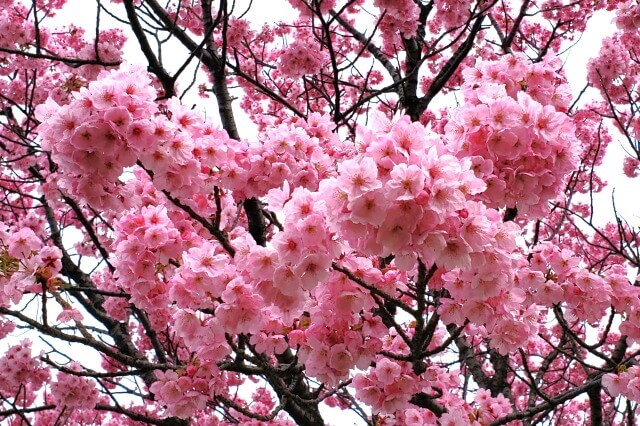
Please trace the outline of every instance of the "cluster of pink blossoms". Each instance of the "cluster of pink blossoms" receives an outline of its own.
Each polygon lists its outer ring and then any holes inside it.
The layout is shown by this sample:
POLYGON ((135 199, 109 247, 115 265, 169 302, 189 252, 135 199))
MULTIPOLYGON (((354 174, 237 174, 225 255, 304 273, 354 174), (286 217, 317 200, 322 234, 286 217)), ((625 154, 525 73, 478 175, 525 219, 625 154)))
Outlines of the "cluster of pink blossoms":
POLYGON ((445 0, 435 4, 437 12, 435 18, 437 19, 430 20, 429 26, 434 34, 438 31, 440 26, 447 30, 458 28, 465 24, 471 16, 470 3, 468 2, 457 0, 445 0))
POLYGON ((470 199, 484 190, 484 182, 476 177, 466 162, 449 154, 442 140, 429 134, 421 124, 409 122, 406 117, 394 123, 382 123, 379 128, 371 130, 360 128, 359 142, 363 153, 339 164, 337 178, 324 180, 319 191, 326 205, 331 229, 338 232, 351 247, 368 256, 395 256, 395 264, 404 271, 413 269, 419 256, 427 266, 435 263, 448 269, 470 267, 470 254, 490 241, 493 230, 475 229, 465 242, 458 236, 465 224, 476 219, 474 213, 481 207, 475 203, 469 203, 470 199))
POLYGON ((498 251, 497 255, 493 253, 480 257, 475 257, 483 264, 474 271, 454 270, 434 279, 433 287, 437 288, 437 283, 442 282, 442 286, 450 293, 452 299, 442 299, 438 312, 444 322, 463 326, 466 320, 470 321, 469 329, 471 334, 490 338, 490 347, 505 355, 524 345, 537 331, 538 324, 537 320, 538 310, 537 305, 524 303, 526 299, 519 282, 515 281, 513 272, 521 262, 514 261, 498 251))
MULTIPOLYGON (((95 381, 92 379, 60 371, 57 375, 57 380, 51 383, 50 388, 54 401, 58 406, 63 407, 83 409, 92 409, 97 403, 99 396, 95 381)), ((81 367, 75 362, 70 365, 70 369, 81 371, 81 367)))
MULTIPOLYGON (((238 249, 234 258, 238 271, 244 278, 238 277, 231 281, 233 292, 240 294, 245 291, 249 294, 257 293, 267 305, 272 307, 286 323, 299 315, 309 295, 319 284, 328 281, 331 261, 340 254, 340 248, 332 233, 327 229, 326 218, 326 208, 318 193, 299 187, 291 194, 281 194, 280 198, 285 200, 283 211, 286 218, 286 226, 283 232, 276 233, 271 240, 270 246, 266 247, 257 246, 250 237, 242 236, 234 240, 234 246, 238 249), (253 287, 244 289, 249 283, 253 287)), ((242 299, 234 297, 230 301, 237 304, 242 299)), ((247 305, 247 309, 255 309, 259 306, 253 302, 253 308, 247 305)))
POLYGON ((570 96, 567 84, 560 84, 556 75, 561 63, 558 59, 532 64, 521 56, 509 56, 497 61, 482 61, 463 71, 465 103, 451 114, 445 129, 447 140, 455 146, 458 157, 471 159, 477 177, 486 182, 488 188, 478 198, 489 207, 516 207, 520 213, 532 218, 544 216, 549 210, 548 202, 557 196, 563 185, 565 175, 576 167, 578 160, 574 125, 566 113, 570 96))
POLYGON ((281 187, 285 181, 292 188, 300 187, 316 191, 321 180, 335 173, 334 160, 349 154, 349 149, 346 143, 340 141, 337 135, 332 132, 333 126, 330 117, 312 113, 307 120, 297 119, 289 119, 277 126, 266 129, 259 137, 259 143, 252 143, 231 141, 227 159, 217 176, 222 187, 232 190, 235 198, 240 199, 264 196, 269 190, 281 187))
POLYGON ((338 177, 322 183, 321 192, 328 206, 330 224, 351 246, 364 254, 386 257, 393 253, 395 266, 408 271, 415 268, 418 256, 426 265, 436 264, 448 271, 456 269, 469 270, 484 262, 472 262, 476 257, 485 255, 494 250, 509 253, 515 248, 514 240, 519 227, 502 221, 497 211, 486 208, 473 199, 485 190, 485 183, 476 177, 469 162, 452 155, 450 149, 439 137, 431 135, 420 123, 412 123, 403 118, 396 122, 383 124, 376 131, 361 129, 360 142, 363 154, 340 164, 338 177))
POLYGON ((420 9, 413 0, 374 0, 374 5, 380 9, 385 14, 381 24, 381 30, 386 36, 394 34, 398 35, 401 34, 405 37, 409 38, 415 35, 418 25, 420 9))
POLYGON ((11 397, 15 398, 14 403, 18 405, 28 407, 34 403, 36 393, 50 377, 49 370, 35 357, 31 354, 31 341, 24 340, 19 343, 21 344, 10 346, 0 359, 0 393, 6 398, 11 397))
POLYGON ((588 271, 580 264, 580 260, 571 250, 561 249, 550 243, 541 243, 534 249, 529 266, 518 271, 519 285, 526 290, 528 302, 550 307, 561 303, 576 318, 593 324, 600 320, 612 305, 617 312, 628 314, 627 318, 621 325, 621 330, 630 332, 629 338, 633 340, 640 338, 640 334, 632 329, 640 326, 640 315, 635 314, 640 306, 638 300, 640 289, 629 285, 625 269, 619 265, 614 266, 601 276, 588 271))
POLYGON ((358 399, 370 406, 377 412, 392 413, 406 408, 412 395, 421 392, 426 385, 412 373, 410 363, 400 362, 379 356, 375 365, 366 376, 360 373, 354 377, 353 383, 358 399))
POLYGON ((496 397, 492 397, 490 391, 486 389, 478 389, 475 398, 474 402, 477 408, 476 413, 477 420, 481 425, 488 424, 512 412, 511 404, 508 398, 500 394, 496 397))
POLYGON ((631 401, 640 402, 640 366, 635 365, 627 369, 622 369, 616 374, 611 373, 605 374, 602 378, 602 385, 609 393, 613 397, 623 396, 631 401))
MULTIPOLYGON (((587 66, 588 77, 589 83, 600 90, 604 98, 616 103, 628 103, 628 87, 635 87, 636 77, 640 72, 640 65, 632 60, 632 50, 640 41, 640 37, 637 31, 620 32, 604 39, 599 53, 590 60, 587 66)), ((638 125, 632 127, 637 131, 638 125)))
POLYGON ((637 31, 640 26, 640 6, 635 0, 631 0, 616 6, 616 15, 614 22, 619 29, 626 31, 637 31))
MULTIPOLYGON (((305 365, 307 373, 329 384, 336 384, 340 380, 346 379, 353 368, 366 369, 382 346, 382 340, 388 331, 379 318, 369 313, 375 304, 371 295, 339 272, 331 272, 328 281, 314 290, 314 303, 309 303, 307 307, 310 317, 310 324, 289 333, 289 340, 291 344, 299 346, 298 355, 305 365)), ((346 258, 341 263, 368 282, 381 283, 385 280, 380 271, 374 268, 370 261, 364 258, 346 258)), ((386 280, 392 282, 390 275, 386 280)))
MULTIPOLYGON (((24 20, 24 16, 28 16, 28 10, 22 5, 10 5, 14 7, 3 7, 0 11, 0 47, 10 49, 15 49, 19 48, 35 39, 35 33, 33 24, 24 20)), ((2 53, 0 57, 2 57, 6 54, 2 53)), ((6 70, 11 69, 7 67, 6 70)))
POLYGON ((632 157, 625 157, 623 164, 623 171, 626 176, 630 178, 637 177, 640 170, 640 160, 632 157))
POLYGON ((0 221, 0 306, 8 306, 19 303, 25 291, 30 291, 38 293, 42 292, 42 283, 48 283, 59 274, 62 267, 61 263, 62 253, 57 247, 45 246, 31 228, 25 227, 9 229, 0 221))
MULTIPOLYGON (((385 414, 393 424, 416 426, 430 424, 451 425, 484 425, 496 420, 512 411, 510 401, 501 394, 493 398, 488 390, 478 389, 474 403, 466 401, 454 392, 439 396, 438 401, 446 404, 448 412, 437 418, 433 411, 411 405, 410 400, 413 395, 421 393, 428 395, 439 395, 442 389, 457 389, 460 385, 459 371, 436 366, 428 366, 425 372, 418 376, 413 371, 411 363, 398 361, 378 355, 372 368, 365 374, 357 374, 352 381, 358 399, 371 406, 374 412, 385 414), (460 423, 461 419, 468 419, 468 422, 460 423)), ((409 354, 409 349, 400 337, 396 336, 384 345, 384 349, 397 353, 409 354)))
POLYGON ((283 74, 291 78, 299 78, 305 75, 317 73, 329 62, 329 55, 327 51, 318 49, 316 42, 313 38, 313 34, 309 31, 308 38, 303 38, 297 39, 283 50, 280 57, 281 67, 279 68, 283 74))
POLYGON ((143 126, 140 122, 145 122, 156 112, 155 93, 148 74, 140 69, 122 69, 103 74, 103 79, 91 83, 87 89, 82 89, 76 98, 67 105, 61 106, 50 98, 37 108, 37 117, 42 123, 39 127, 43 148, 51 151, 52 157, 61 168, 59 185, 72 195, 78 195, 97 208, 117 207, 114 195, 118 194, 116 184, 125 167, 133 166, 139 154, 144 150, 152 148, 157 142, 149 125, 143 126))
POLYGON ((640 342, 640 288, 629 285, 626 269, 620 265, 613 265, 604 274, 600 275, 587 271, 580 262, 579 258, 567 249, 561 249, 549 243, 540 243, 532 254, 530 265, 519 269, 517 276, 519 286, 526 291, 526 304, 536 304, 550 307, 561 303, 574 318, 594 324, 607 314, 611 306, 624 317, 619 327, 621 333, 627 336, 628 342, 640 342))
POLYGON ((167 405, 168 414, 182 418, 187 418, 197 411, 205 409, 207 401, 214 395, 220 393, 224 390, 225 384, 210 378, 219 376, 219 371, 216 365, 210 362, 204 365, 190 365, 183 371, 178 372, 171 370, 155 372, 157 380, 151 386, 149 390, 155 394, 156 399, 167 405))
POLYGON ((183 241, 172 220, 168 217, 166 208, 158 206, 143 207, 140 211, 134 210, 124 216, 116 223, 115 230, 116 236, 114 265, 117 271, 116 277, 119 286, 131 295, 131 302, 140 308, 152 312, 163 312, 170 303, 167 285, 163 272, 159 265, 168 265, 170 259, 179 259, 183 250, 183 241))
POLYGON ((70 194, 81 198, 96 208, 118 210, 132 205, 132 198, 121 178, 125 169, 139 163, 153 175, 153 183, 157 189, 165 190, 206 216, 214 212, 213 189, 216 185, 231 191, 237 200, 265 195, 270 189, 280 187, 286 178, 291 185, 317 189, 318 182, 334 170, 330 154, 339 154, 343 146, 332 132, 331 124, 327 117, 314 114, 301 126, 301 120, 290 120, 264 134, 260 143, 231 140, 224 131, 218 130, 173 98, 159 108, 155 101, 156 92, 147 73, 141 69, 124 67, 120 70, 105 73, 68 104, 61 106, 50 100, 38 108, 38 118, 44 122, 39 128, 44 148, 51 150, 53 159, 59 164, 58 185, 70 194))
MULTIPOLYGON (((378 355, 366 373, 362 374, 356 374, 353 380, 353 385, 357 397, 371 407, 375 413, 384 413, 399 424, 408 425, 436 424, 437 420, 435 415, 432 411, 410 404, 410 399, 414 394, 423 393, 427 395, 438 395, 438 389, 453 389, 460 385, 457 372, 436 366, 428 365, 423 373, 418 375, 414 372, 412 364, 408 362, 399 361, 378 355)), ((398 354, 408 355, 410 351, 403 339, 393 331, 384 340, 383 349, 398 354)), ((457 407, 463 415, 458 418, 468 417, 470 406, 455 393, 446 394, 447 406, 454 412, 457 407)))
POLYGON ((236 274, 236 269, 228 255, 220 252, 220 247, 208 241, 202 241, 202 243, 183 252, 181 265, 175 272, 170 281, 172 299, 176 301, 180 308, 196 310, 212 306, 215 300, 221 297, 228 284, 236 274))
POLYGON ((143 69, 132 67, 121 67, 118 71, 105 72, 66 105, 61 106, 50 100, 38 107, 37 116, 43 122, 39 128, 44 148, 51 150, 52 157, 60 167, 57 179, 58 186, 71 195, 78 197, 96 208, 118 211, 131 206, 131 197, 125 190, 121 178, 125 169, 139 162, 153 174, 155 187, 169 191, 176 197, 187 199, 194 208, 211 212, 213 203, 208 199, 213 192, 214 168, 227 160, 227 134, 203 122, 202 118, 173 99, 159 108, 156 102, 156 92, 148 73, 143 69))
POLYGON ((629 285, 629 281, 623 267, 617 267, 606 276, 607 283, 611 289, 611 304, 616 310, 616 312, 623 313, 625 317, 623 321, 620 325, 620 333, 626 335, 629 342, 640 343, 640 287, 633 285, 629 285))
POLYGON ((15 325, 12 321, 6 320, 0 320, 0 339, 3 339, 15 330, 15 325))

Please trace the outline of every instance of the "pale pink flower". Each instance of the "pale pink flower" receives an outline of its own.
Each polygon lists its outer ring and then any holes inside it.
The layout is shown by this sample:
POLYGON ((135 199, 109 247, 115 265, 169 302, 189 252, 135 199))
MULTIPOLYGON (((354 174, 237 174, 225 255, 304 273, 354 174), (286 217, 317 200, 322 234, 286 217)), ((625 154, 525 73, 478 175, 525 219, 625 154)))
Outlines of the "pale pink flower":
MULTIPOLYGON (((98 401, 99 394, 96 388, 95 380, 66 373, 60 371, 57 375, 57 381, 53 382, 50 387, 53 400, 60 406, 64 406, 70 409, 76 408, 85 409, 93 409, 98 401)), ((71 364, 71 369, 81 370, 80 365, 75 362, 71 364)))
POLYGON ((127 134, 129 126, 133 121, 131 116, 127 108, 119 106, 120 107, 116 107, 110 108, 104 112, 103 118, 108 122, 119 135, 123 136, 127 134))
POLYGON ((346 345, 342 344, 338 344, 332 346, 329 352, 329 366, 337 371, 342 374, 346 374, 353 367, 355 363, 352 355, 347 349, 346 345))
POLYGON ((63 309, 57 317, 56 321, 64 323, 75 321, 79 322, 83 320, 83 315, 76 309, 63 309))
POLYGON ((397 215, 392 216, 388 216, 378 230, 376 241, 379 244, 384 247, 384 255, 397 252, 408 245, 411 241, 410 224, 407 223, 407 218, 397 215))
POLYGON ((7 242, 8 246, 8 254, 13 257, 18 259, 25 258, 31 255, 31 253, 40 249, 43 245, 40 240, 30 228, 21 228, 10 236, 7 242))
POLYGON ((322 244, 325 236, 325 219, 319 214, 311 214, 298 223, 296 225, 303 244, 307 247, 313 247, 322 244))
POLYGON ((425 176, 422 171, 418 166, 412 164, 408 166, 405 163, 396 165, 391 171, 390 174, 391 179, 387 182, 386 187, 390 197, 397 200, 408 200, 415 199, 419 193, 423 190, 425 182, 425 176))
POLYGON ((294 268, 294 272, 299 276, 302 287, 307 290, 310 290, 315 287, 318 283, 326 281, 330 275, 328 270, 331 265, 331 260, 329 256, 318 253, 312 253, 305 256, 299 264, 294 268))
POLYGON ((608 392, 611 396, 616 397, 624 393, 628 389, 629 383, 629 378, 627 374, 623 373, 615 374, 610 373, 606 374, 602 377, 602 385, 608 392))
POLYGON ((274 250, 259 246, 253 246, 247 258, 249 273, 253 278, 260 279, 269 279, 273 277, 274 271, 277 265, 277 254, 274 250))
POLYGON ((375 371, 376 377, 383 385, 388 385, 396 381, 400 376, 401 371, 401 367, 394 361, 387 358, 380 358, 376 363, 375 371))
POLYGON ((352 197, 357 197, 363 193, 381 187, 381 182, 377 179, 378 171, 377 164, 369 157, 365 157, 360 160, 347 160, 339 165, 339 170, 340 174, 338 178, 338 182, 343 190, 347 192, 352 197))
POLYGON ((460 191, 459 187, 455 182, 451 182, 444 179, 439 179, 434 182, 431 188, 431 196, 429 199, 429 204, 436 212, 441 213, 463 209, 465 200, 464 194, 460 191))
POLYGON ((304 246, 301 236, 298 232, 282 232, 284 233, 279 233, 273 238, 272 243, 280 259, 285 262, 297 262, 302 257, 304 246))
POLYGON ((468 269, 471 267, 471 258, 469 254, 471 249, 463 240, 455 238, 450 238, 446 240, 446 245, 442 251, 438 260, 436 262, 449 270, 457 268, 468 269))
POLYGON ((380 225, 385 219, 387 211, 386 198, 385 200, 383 190, 372 190, 350 200, 348 206, 351 211, 351 220, 358 223, 376 225, 380 225))

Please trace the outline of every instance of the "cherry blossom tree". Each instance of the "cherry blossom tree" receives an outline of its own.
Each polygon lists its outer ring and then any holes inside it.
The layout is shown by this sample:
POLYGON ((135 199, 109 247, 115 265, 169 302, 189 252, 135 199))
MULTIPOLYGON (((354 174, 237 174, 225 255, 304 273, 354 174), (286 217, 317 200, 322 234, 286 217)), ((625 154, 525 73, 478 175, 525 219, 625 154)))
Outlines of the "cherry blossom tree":
POLYGON ((614 171, 601 167, 608 148, 624 147, 627 156, 618 167, 631 180, 640 174, 640 6, 633 1, 298 0, 261 2, 218 0, 99 0, 82 3, 82 20, 61 0, 0 0, 0 147, 2 151, 0 227, 0 420, 9 425, 224 425, 231 424, 324 425, 349 412, 368 425, 636 425, 640 400, 640 259, 637 217, 623 217, 616 208, 605 221, 593 218, 614 171), (587 86, 578 88, 563 69, 563 58, 585 31, 592 15, 607 10, 614 16, 615 31, 589 63, 587 86), (261 6, 283 11, 283 22, 257 22, 261 6))

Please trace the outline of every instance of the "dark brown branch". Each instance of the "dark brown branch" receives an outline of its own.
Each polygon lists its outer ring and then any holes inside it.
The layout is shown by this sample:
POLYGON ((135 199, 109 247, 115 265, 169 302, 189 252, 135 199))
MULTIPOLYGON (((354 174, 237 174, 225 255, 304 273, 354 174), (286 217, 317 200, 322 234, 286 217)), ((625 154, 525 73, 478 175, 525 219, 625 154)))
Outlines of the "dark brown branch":
POLYGON ((108 66, 118 66, 122 63, 119 61, 104 61, 97 59, 84 59, 63 57, 55 55, 40 53, 32 53, 27 51, 4 48, 0 47, 0 52, 12 54, 38 59, 42 59, 60 62, 72 67, 79 67, 85 65, 99 65, 107 67, 108 66))
POLYGON ((146 424, 162 426, 185 426, 190 423, 189 419, 181 419, 174 417, 160 419, 138 413, 138 412, 126 409, 120 406, 115 407, 107 404, 96 404, 95 408, 96 410, 107 411, 122 414, 136 421, 142 422, 146 424))
POLYGON ((476 35, 480 32, 484 18, 483 14, 477 17, 475 22, 471 28, 469 34, 466 39, 442 68, 433 81, 426 94, 416 102, 406 105, 407 113, 413 121, 417 121, 433 99, 445 86, 448 81, 453 75, 461 63, 467 56, 474 44, 476 35))
POLYGON ((371 39, 375 34, 375 32, 368 38, 362 33, 356 29, 340 16, 333 11, 330 12, 333 18, 342 26, 368 50, 373 56, 385 69, 389 74, 398 89, 398 93, 402 104, 405 97, 404 91, 401 83, 403 79, 398 68, 394 66, 392 62, 387 57, 378 47, 371 43, 371 39))
MULTIPOLYGON (((93 339, 67 334, 53 327, 41 324, 19 312, 16 312, 0 306, 0 314, 14 317, 28 325, 41 333, 67 342, 78 343, 92 348, 126 365, 139 368, 146 371, 152 371, 155 369, 173 369, 174 365, 164 365, 151 363, 141 358, 136 358, 119 352, 108 345, 93 339)), ((150 384, 154 382, 155 378, 150 384)))
POLYGON ((425 393, 419 393, 412 396, 410 400, 411 403, 419 407, 427 409, 431 411, 438 417, 447 412, 444 406, 437 403, 434 398, 430 396, 425 393))
POLYGON ((167 191, 162 191, 172 203, 187 213, 192 218, 198 222, 214 236, 232 258, 235 254, 235 250, 229 242, 227 237, 224 232, 218 229, 212 224, 194 211, 191 207, 183 203, 173 196, 167 191))
POLYGON ((591 426, 599 426, 603 425, 603 415, 602 390, 602 386, 598 381, 598 386, 594 386, 588 389, 587 393, 589 401, 590 413, 590 422, 591 426))
POLYGON ((513 26, 503 41, 502 46, 505 52, 511 52, 511 46, 515 37, 519 30, 521 24, 523 20, 526 15, 526 11, 530 3, 530 0, 524 0, 522 4, 518 15, 514 21, 513 26))
POLYGON ((497 426, 506 424, 514 420, 518 420, 532 417, 538 414, 554 408, 588 391, 593 388, 600 388, 601 384, 601 379, 604 373, 601 372, 594 376, 592 380, 580 386, 578 386, 560 395, 555 397, 549 402, 544 402, 536 406, 523 411, 514 412, 502 418, 491 423, 490 426, 497 426))
MULTIPOLYGON (((475 382, 481 387, 485 389, 489 389, 491 385, 491 380, 484 371, 481 363, 476 358, 475 352, 469 344, 464 336, 459 336, 454 341, 459 351, 459 355, 460 361, 466 365, 470 372, 475 382)), ((448 331, 451 334, 457 331, 457 327, 452 324, 446 326, 448 331)))
POLYGON ((138 369, 140 370, 121 371, 106 373, 100 373, 95 371, 85 370, 75 370, 59 365, 51 360, 46 356, 39 358, 44 362, 57 370, 61 371, 67 374, 82 377, 105 378, 123 377, 134 376, 138 376, 144 373, 148 372, 148 370, 138 369))
POLYGON ((63 200, 71 207, 75 214, 77 219, 78 219, 85 229, 94 245, 100 253, 107 266, 109 271, 113 273, 115 269, 109 261, 109 255, 108 253, 100 241, 96 233, 91 224, 86 218, 83 213, 81 208, 74 200, 67 196, 63 196, 63 200))
POLYGON ((47 405, 43 406, 27 408, 17 408, 6 410, 0 411, 0 417, 6 417, 19 414, 39 412, 42 411, 52 410, 57 407, 54 405, 47 405))
POLYGON ((149 70, 158 77, 159 80, 163 87, 164 93, 163 97, 168 98, 175 95, 174 85, 175 81, 166 71, 151 47, 136 13, 136 12, 133 0, 124 0, 124 4, 129 22, 131 28, 149 65, 149 70))
POLYGON ((411 307, 400 300, 395 298, 380 290, 374 286, 366 282, 355 275, 349 270, 341 266, 334 262, 332 265, 333 269, 342 273, 348 277, 352 281, 364 288, 368 290, 373 294, 381 298, 385 301, 396 305, 407 312, 413 315, 417 315, 417 311, 411 308, 411 307))

